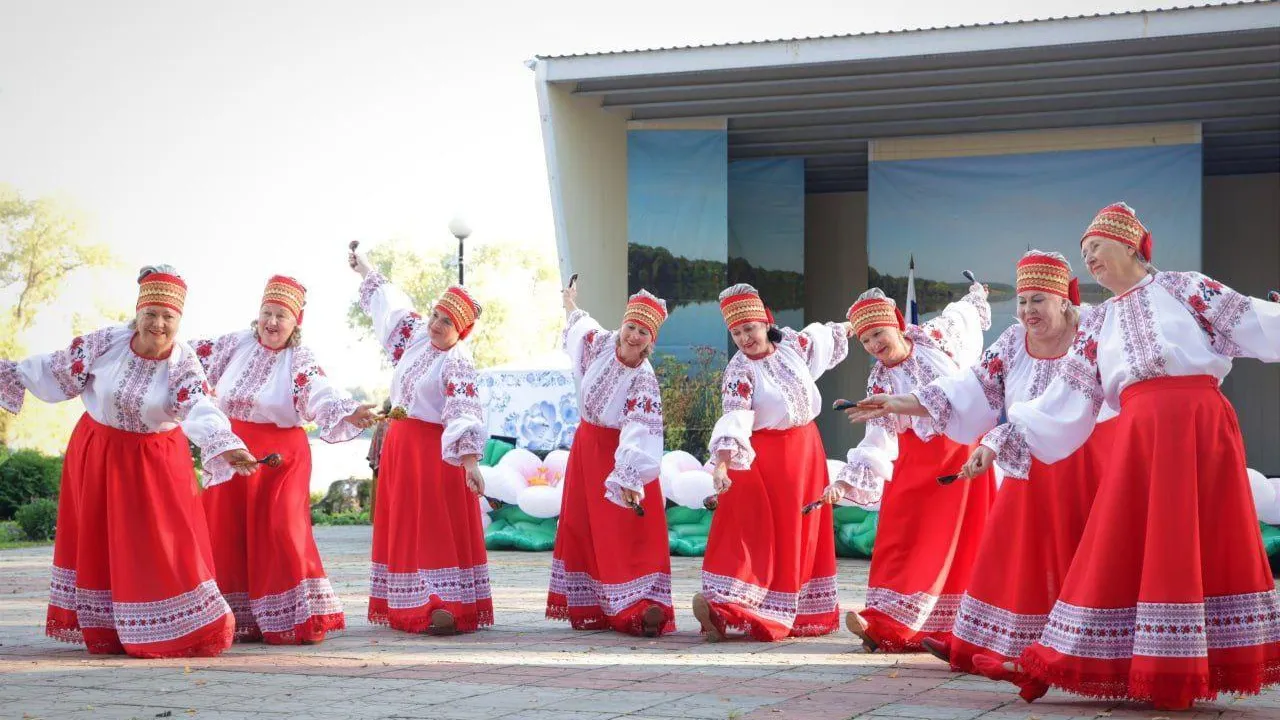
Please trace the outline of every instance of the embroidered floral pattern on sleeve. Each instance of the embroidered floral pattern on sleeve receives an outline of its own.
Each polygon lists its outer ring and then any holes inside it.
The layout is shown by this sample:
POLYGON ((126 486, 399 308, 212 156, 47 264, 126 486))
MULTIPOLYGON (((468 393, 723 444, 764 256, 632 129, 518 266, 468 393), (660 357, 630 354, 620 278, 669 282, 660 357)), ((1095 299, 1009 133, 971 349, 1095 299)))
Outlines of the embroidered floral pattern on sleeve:
MULTIPOLYGON (((653 373, 641 371, 633 376, 625 403, 621 426, 634 425, 640 427, 649 435, 660 439, 663 434, 663 421, 660 388, 653 373)), ((612 498, 615 485, 638 491, 654 477, 643 477, 637 469, 628 465, 617 464, 604 483, 612 498)))
MULTIPOLYGON (((204 371, 192 353, 183 351, 180 360, 170 369, 168 378, 169 402, 167 413, 177 421, 183 421, 192 407, 200 400, 209 397, 210 389, 204 371)), ((152 371, 159 365, 154 361, 144 361, 153 366, 152 371)), ((142 403, 139 398, 139 408, 142 403)))
POLYGON ((115 328, 103 328, 86 335, 74 338, 67 349, 55 352, 51 364, 51 370, 67 400, 79 396, 89 380, 92 364, 110 348, 112 335, 115 328))
POLYGON ((239 345, 240 338, 238 333, 230 333, 220 337, 213 341, 205 340, 197 341, 193 346, 198 360, 203 367, 211 385, 216 386, 234 355, 234 351, 239 345))
MULTIPOLYGON (((294 407, 300 419, 316 422, 323 434, 327 434, 338 426, 345 418, 358 409, 359 405, 355 400, 340 394, 335 394, 321 404, 312 418, 308 411, 313 390, 315 385, 314 378, 326 378, 324 370, 317 362, 312 350, 304 346, 295 348, 291 370, 292 379, 291 384, 294 407)), ((360 431, 353 426, 346 435, 352 437, 360 431)))
POLYGON ((754 378, 745 356, 737 353, 727 365, 722 384, 722 402, 723 412, 727 413, 739 410, 752 410, 754 378))
POLYGON ((871 507, 882 500, 883 496, 885 483, 882 478, 878 478, 868 465, 860 462, 852 464, 847 464, 840 470, 835 482, 844 485, 846 490, 845 498, 862 507, 871 507))
POLYGON ((971 369, 981 385, 989 407, 994 410, 1003 409, 1005 404, 1005 373, 1012 355, 1010 351, 1014 334, 1007 329, 993 346, 984 351, 978 366, 971 369))
POLYGON ((25 396, 25 386, 18 371, 18 362, 7 360, 0 360, 0 407, 16 415, 21 410, 25 396))
POLYGON ((1108 300, 1082 322, 1068 355, 1057 361, 1054 366, 1056 373, 1071 389, 1084 395, 1090 400, 1095 414, 1099 410, 1104 399, 1100 373, 1097 361, 1099 344, 1096 336, 1100 331, 1105 317, 1108 300))
POLYGON ((1004 423, 985 435, 981 444, 996 452, 996 461, 1005 471, 1007 476, 1018 479, 1028 479, 1032 458, 1029 446, 1022 432, 1015 426, 1009 423, 1004 423))
POLYGON ((921 404, 929 413, 934 422, 935 429, 940 433, 944 432, 952 417, 953 407, 943 390, 935 385, 930 384, 916 390, 915 393, 921 404))
POLYGON ((1157 274, 1155 280, 1188 309, 1208 338, 1214 351, 1228 357, 1242 357, 1243 350, 1231 339, 1233 330, 1238 326, 1251 304, 1249 298, 1202 274, 1190 272, 1183 273, 1163 272, 1157 274))
POLYGON ((368 273, 363 280, 359 288, 359 304, 363 312, 368 313, 371 311, 371 304, 374 293, 381 287, 388 282, 387 279, 381 272, 375 270, 368 273))
POLYGON ((446 426, 463 418, 474 421, 474 427, 470 428, 448 447, 443 449, 443 457, 448 458, 458 458, 469 455, 482 453, 486 439, 483 434, 484 422, 483 408, 479 400, 477 385, 477 374, 473 365, 454 352, 445 358, 442 373, 442 381, 445 399, 440 421, 446 426))

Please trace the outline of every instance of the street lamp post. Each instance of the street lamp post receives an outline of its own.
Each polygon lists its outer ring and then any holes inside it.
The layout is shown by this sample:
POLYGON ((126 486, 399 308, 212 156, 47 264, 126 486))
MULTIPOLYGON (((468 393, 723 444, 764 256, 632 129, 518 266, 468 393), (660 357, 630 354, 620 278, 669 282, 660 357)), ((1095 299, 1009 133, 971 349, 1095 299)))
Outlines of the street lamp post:
POLYGON ((464 285, 464 241, 471 234, 471 230, 465 219, 460 216, 455 216, 450 222, 448 227, 451 233, 458 241, 458 281, 459 285, 464 285))

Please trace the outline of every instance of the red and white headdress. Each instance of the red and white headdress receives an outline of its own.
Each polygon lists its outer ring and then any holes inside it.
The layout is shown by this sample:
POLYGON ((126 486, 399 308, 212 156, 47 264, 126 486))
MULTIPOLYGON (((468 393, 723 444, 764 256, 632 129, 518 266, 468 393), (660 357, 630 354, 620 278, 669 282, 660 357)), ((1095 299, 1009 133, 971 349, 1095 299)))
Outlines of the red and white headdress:
MULTIPOLYGON (((183 312, 187 287, 184 280, 174 272, 165 272, 152 267, 144 268, 138 280, 139 294, 136 305, 136 311, 148 306, 166 307, 180 314, 183 312)), ((161 267, 172 270, 167 265, 161 267)))
POLYGON ((668 314, 666 302, 643 289, 641 289, 629 298, 623 318, 623 323, 632 322, 647 329, 652 337, 656 339, 660 328, 667 318, 668 314))
POLYGON ((306 288, 295 279, 281 275, 275 275, 268 280, 262 299, 262 305, 271 304, 277 305, 289 311, 294 317, 296 323, 301 325, 303 317, 303 311, 306 301, 306 288))
POLYGON ((772 313, 764 304, 757 290, 749 284, 740 283, 729 287, 720 293, 719 300, 722 314, 729 330, 749 322, 757 322, 773 326, 774 320, 772 313))
POLYGON ((1033 250, 1026 253, 1016 266, 1016 292, 1036 291, 1052 294, 1067 299, 1074 305, 1080 305, 1078 279, 1072 276, 1070 264, 1062 254, 1033 250))
POLYGON ((446 289, 437 301, 435 307, 448 316, 459 333, 459 339, 466 339, 474 327, 475 322, 482 312, 482 306, 475 301, 463 286, 453 285, 446 289))
POLYGON ((1081 239, 1081 244, 1091 236, 1097 236, 1117 241, 1134 248, 1144 261, 1150 262, 1152 258, 1153 242, 1151 234, 1138 219, 1134 210, 1122 201, 1107 206, 1100 210, 1088 227, 1081 239))
POLYGON ((888 299, 880 288, 871 288, 862 294, 857 301, 848 309, 846 317, 853 327, 855 336, 859 337, 864 333, 877 327, 892 327, 902 330, 906 329, 906 320, 892 299, 888 299))

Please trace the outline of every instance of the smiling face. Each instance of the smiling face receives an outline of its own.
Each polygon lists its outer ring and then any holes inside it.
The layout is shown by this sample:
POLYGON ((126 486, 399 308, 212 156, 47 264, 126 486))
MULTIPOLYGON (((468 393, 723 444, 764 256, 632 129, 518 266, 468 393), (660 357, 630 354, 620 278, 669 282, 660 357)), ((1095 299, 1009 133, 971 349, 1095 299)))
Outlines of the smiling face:
POLYGON ((1099 284, 1116 294, 1121 294, 1132 286, 1135 278, 1139 278, 1146 272, 1137 258, 1137 251, 1130 246, 1112 239, 1094 235, 1084 239, 1081 248, 1081 255, 1087 268, 1099 284))
POLYGON ((171 349, 181 323, 181 314, 167 307, 155 305, 150 305, 139 309, 135 318, 138 337, 138 344, 141 354, 156 357, 164 355, 171 349))
POLYGON ((1070 305, 1068 300, 1059 296, 1041 291, 1030 290, 1018 293, 1016 316, 1026 329, 1029 335, 1037 338, 1046 337, 1054 337, 1063 332, 1069 323, 1069 315, 1067 311, 1070 305))
POLYGON ((647 355, 647 350, 652 344, 654 339, 648 328, 633 322, 625 322, 620 329, 618 339, 618 351, 620 359, 628 366, 637 366, 647 355))
POLYGON ((752 321, 738 325, 731 330, 731 336, 737 348, 744 353, 750 356, 759 356, 769 352, 770 344, 767 336, 768 326, 761 322, 752 321))
POLYGON ((895 327, 882 327, 872 328, 859 335, 859 340, 866 351, 879 362, 888 365, 892 365, 898 363, 907 355, 908 349, 906 340, 901 330, 895 327))
POLYGON ((292 313, 283 307, 274 303, 267 303, 262 305, 258 319, 257 331, 260 342, 267 347, 276 350, 283 348, 289 341, 292 336, 297 324, 292 313))
POLYGON ((450 317, 437 307, 431 313, 428 323, 428 329, 431 342, 440 349, 450 349, 459 341, 459 332, 450 317))

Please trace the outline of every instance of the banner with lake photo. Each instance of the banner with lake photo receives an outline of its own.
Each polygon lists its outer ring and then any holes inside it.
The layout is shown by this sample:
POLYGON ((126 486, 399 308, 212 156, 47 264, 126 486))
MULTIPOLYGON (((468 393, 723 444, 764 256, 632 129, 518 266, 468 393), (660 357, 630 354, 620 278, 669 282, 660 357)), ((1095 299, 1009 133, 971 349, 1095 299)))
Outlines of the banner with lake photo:
POLYGON ((1154 265, 1177 270, 1201 270, 1201 148, 1200 144, 875 162, 869 165, 868 286, 880 287, 904 307, 910 256, 916 259, 915 283, 922 321, 930 319, 949 302, 963 295, 968 284, 960 274, 967 268, 991 288, 992 328, 986 335, 987 345, 1015 321, 1016 299, 1013 290, 1015 265, 1029 247, 1065 254, 1080 279, 1083 301, 1097 304, 1109 294, 1092 280, 1080 259, 1079 238, 1099 208, 1116 201, 1128 202, 1151 231, 1155 242, 1154 265))

